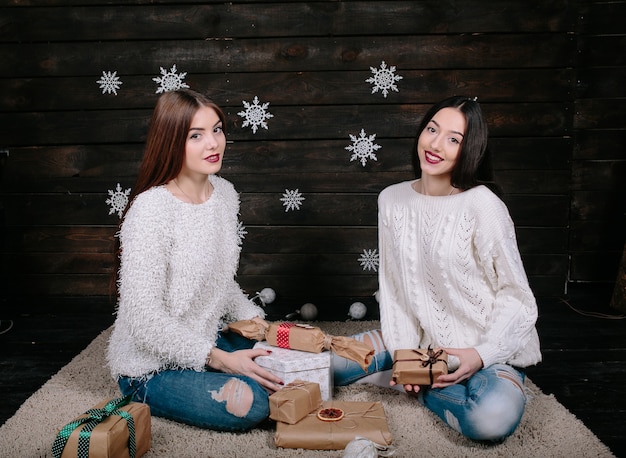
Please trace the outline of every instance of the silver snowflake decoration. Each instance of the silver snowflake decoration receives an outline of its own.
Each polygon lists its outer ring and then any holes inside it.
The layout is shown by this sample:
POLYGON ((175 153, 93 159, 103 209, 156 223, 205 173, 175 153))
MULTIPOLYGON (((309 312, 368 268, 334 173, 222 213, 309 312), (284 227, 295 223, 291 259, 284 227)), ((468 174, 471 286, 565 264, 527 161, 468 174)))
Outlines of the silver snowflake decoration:
POLYGON ((152 78, 154 79, 152 80, 159 84, 159 86, 156 91, 156 93, 161 93, 176 90, 182 88, 190 88, 184 81, 187 74, 186 72, 181 73, 177 73, 177 69, 175 63, 169 71, 160 66, 161 77, 152 78))
POLYGON ((376 92, 380 89, 384 97, 386 98, 390 89, 396 92, 400 92, 394 83, 404 78, 403 77, 395 74, 396 69, 395 65, 388 68, 384 60, 382 61, 379 69, 372 67, 370 69, 374 76, 367 79, 366 82, 373 84, 372 94, 376 92))
POLYGON ((382 147, 374 142, 376 135, 374 134, 367 136, 363 128, 362 130, 361 128, 360 137, 349 134, 351 141, 354 143, 344 148, 347 150, 353 152, 350 161, 354 161, 358 159, 364 168, 368 159, 377 160, 377 156, 373 153, 382 147))
POLYGON ((115 191, 111 190, 108 190, 109 197, 106 201, 106 204, 110 206, 109 216, 110 215, 116 212, 121 219, 121 217, 123 212, 128 203, 129 197, 131 190, 130 188, 123 191, 119 182, 117 184, 115 191))
POLYGON ((103 71, 101 80, 95 81, 101 86, 99 86, 102 90, 102 94, 108 93, 112 93, 117 95, 117 91, 124 82, 120 81, 116 71, 112 72, 107 72, 103 71))
POLYGON ((361 255, 358 259, 363 270, 372 270, 375 272, 377 272, 379 264, 379 255, 376 248, 371 250, 365 249, 361 255))
POLYGON ((238 112, 239 116, 245 119, 241 127, 251 126, 253 133, 257 132, 259 126, 260 126, 267 130, 268 128, 267 123, 264 121, 275 116, 266 111, 269 105, 269 101, 259 106, 259 100, 257 96, 255 96, 252 104, 246 101, 242 101, 245 111, 238 112))
POLYGON ((237 232, 238 241, 238 245, 242 245, 245 238, 245 235, 249 232, 247 232, 245 227, 241 221, 238 221, 237 232))
POLYGON ((288 212, 290 210, 299 210, 302 203, 305 199, 299 191, 298 189, 290 190, 286 189, 285 192, 280 200, 283 202, 283 206, 285 206, 285 212, 288 212))

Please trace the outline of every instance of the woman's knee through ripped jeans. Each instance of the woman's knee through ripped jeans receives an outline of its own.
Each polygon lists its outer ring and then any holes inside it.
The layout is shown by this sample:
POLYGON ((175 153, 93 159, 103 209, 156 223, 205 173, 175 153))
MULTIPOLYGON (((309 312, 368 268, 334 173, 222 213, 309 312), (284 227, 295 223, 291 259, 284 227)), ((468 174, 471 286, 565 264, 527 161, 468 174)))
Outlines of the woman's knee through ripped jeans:
MULTIPOLYGON (((152 415, 161 417, 203 428, 226 431, 243 431, 251 429, 267 418, 269 414, 268 392, 257 382, 246 376, 229 374, 216 371, 198 371, 187 369, 173 369, 156 372, 136 378, 120 377, 118 383, 124 395, 133 394, 133 400, 149 404, 152 415)), ((253 347, 254 342, 233 333, 220 333, 216 343, 217 347, 229 352, 253 347)))

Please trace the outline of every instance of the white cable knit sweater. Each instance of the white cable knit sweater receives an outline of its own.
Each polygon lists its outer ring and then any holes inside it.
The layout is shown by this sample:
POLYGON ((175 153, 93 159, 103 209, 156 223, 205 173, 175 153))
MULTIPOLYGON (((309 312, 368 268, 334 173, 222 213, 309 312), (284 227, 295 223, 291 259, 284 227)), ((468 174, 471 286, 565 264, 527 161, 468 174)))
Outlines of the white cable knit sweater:
POLYGON ((168 368, 187 368, 203 370, 209 352, 216 341, 219 321, 225 314, 236 320, 264 316, 264 312, 246 297, 234 279, 238 266, 240 250, 237 231, 239 206, 238 195, 231 183, 217 176, 209 176, 214 190, 209 200, 202 204, 184 203, 175 197, 163 186, 154 187, 137 196, 126 215, 119 234, 122 251, 121 257, 118 311, 109 343, 107 357, 113 378, 122 375, 137 377, 168 368))
MULTIPOLYGON (((486 367, 499 362, 521 367, 533 365, 541 360, 538 334, 535 327, 537 312, 536 302, 528 283, 518 250, 513 222, 504 203, 485 186, 479 186, 456 195, 439 197, 422 195, 414 191, 410 181, 389 186, 379 194, 379 235, 380 265, 379 276, 381 325, 385 343, 392 354, 397 349, 437 347, 476 348, 486 367)), ((450 360, 450 369, 458 368, 458 357, 450 360)))

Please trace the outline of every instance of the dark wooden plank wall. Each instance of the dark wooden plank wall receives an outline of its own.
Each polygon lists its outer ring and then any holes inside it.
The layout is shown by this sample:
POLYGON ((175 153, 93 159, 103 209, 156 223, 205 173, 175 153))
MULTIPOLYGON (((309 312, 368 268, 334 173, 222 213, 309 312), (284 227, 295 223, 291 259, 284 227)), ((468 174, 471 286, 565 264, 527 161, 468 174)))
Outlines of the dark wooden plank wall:
POLYGON ((619 263, 623 250, 626 231, 626 26, 619 18, 626 18, 626 1, 614 2, 591 2, 582 16, 579 40, 578 77, 578 94, 575 106, 574 131, 575 146, 572 161, 572 199, 570 241, 571 269, 571 281, 616 281, 619 263))
POLYGON ((268 285, 279 293, 278 306, 292 309, 310 300, 325 311, 344 314, 352 301, 361 300, 370 305, 378 283, 374 270, 364 270, 359 260, 365 250, 377 249, 376 196, 386 185, 413 177, 410 152, 419 119, 429 104, 456 92, 478 97, 490 122, 496 175, 518 229, 519 243, 531 284, 537 295, 559 295, 565 291, 571 260, 574 281, 612 281, 617 270, 613 259, 624 243, 623 194, 615 195, 624 174, 624 67, 623 2, 541 1, 513 0, 497 1, 293 1, 213 2, 3 0, 0 11, 0 148, 9 152, 2 160, 3 250, 3 293, 9 298, 35 297, 106 296, 112 263, 111 243, 118 219, 105 202, 119 182, 123 191, 133 186, 149 116, 158 94, 155 79, 174 66, 191 88, 208 93, 227 111, 229 144, 222 173, 242 194, 241 220, 245 227, 239 282, 251 294, 268 285), (238 114, 256 95, 274 117, 254 134, 238 114), (381 147, 363 167, 346 149, 362 129, 381 147), (402 77, 386 98, 367 81, 383 61, 402 77), (97 82, 105 72, 115 71, 122 82, 116 94, 103 94, 97 82), (286 190, 299 190, 305 199, 299 210, 286 211, 280 199, 286 190))

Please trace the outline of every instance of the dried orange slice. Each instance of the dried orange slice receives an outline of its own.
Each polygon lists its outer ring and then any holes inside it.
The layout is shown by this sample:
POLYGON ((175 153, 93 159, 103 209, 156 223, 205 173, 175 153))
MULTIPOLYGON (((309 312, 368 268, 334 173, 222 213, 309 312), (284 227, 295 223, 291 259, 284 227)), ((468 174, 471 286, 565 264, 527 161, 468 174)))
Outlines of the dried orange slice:
POLYGON ((332 407, 330 408, 323 408, 317 412, 317 417, 323 421, 332 422, 341 420, 344 416, 344 411, 341 409, 332 407))

